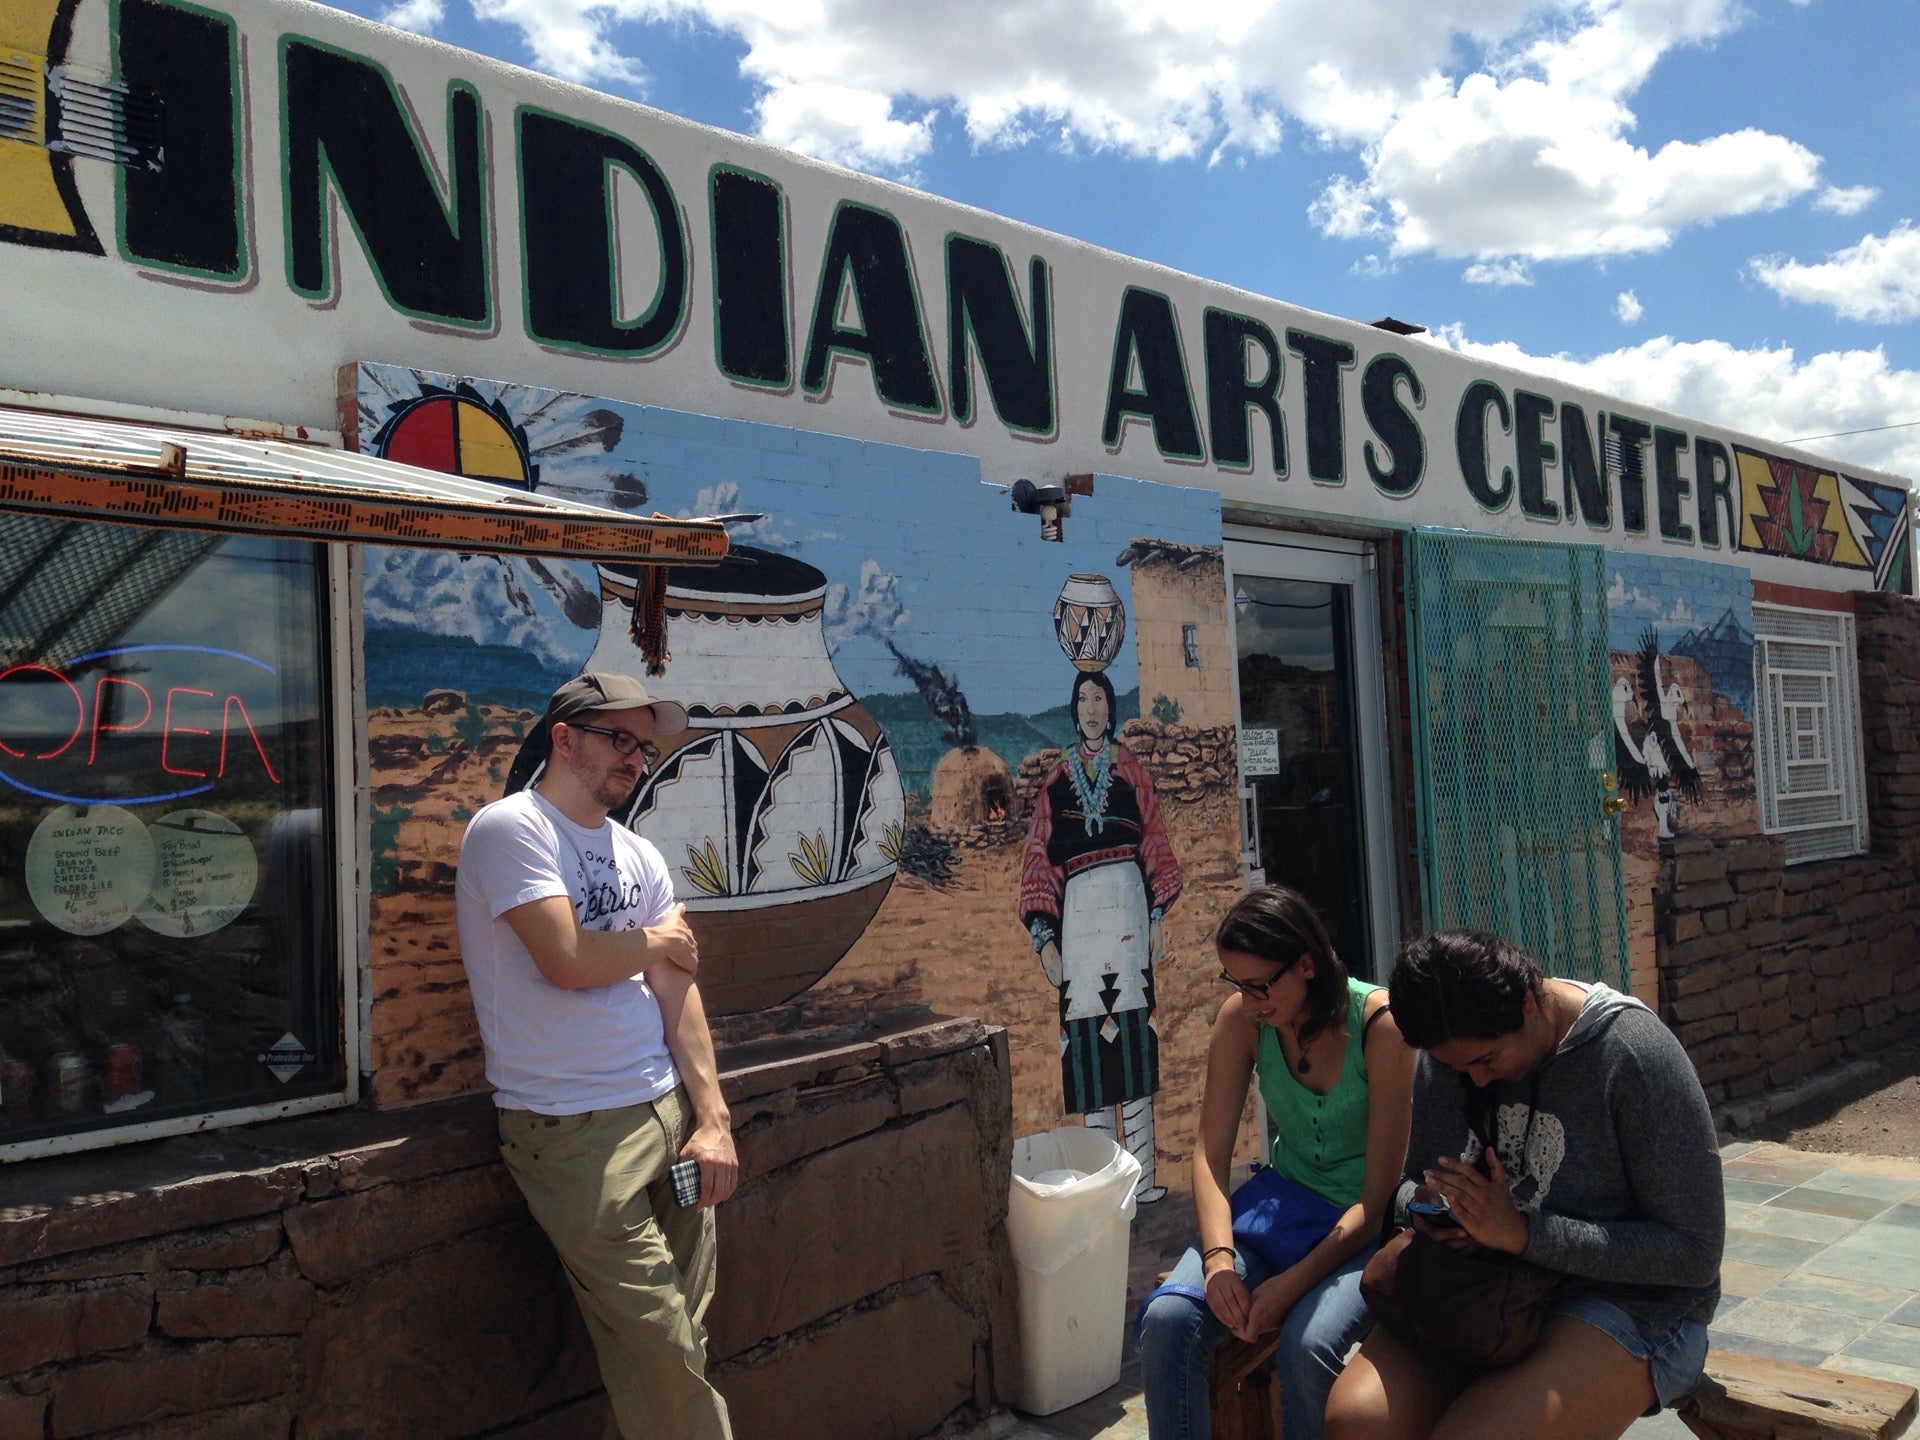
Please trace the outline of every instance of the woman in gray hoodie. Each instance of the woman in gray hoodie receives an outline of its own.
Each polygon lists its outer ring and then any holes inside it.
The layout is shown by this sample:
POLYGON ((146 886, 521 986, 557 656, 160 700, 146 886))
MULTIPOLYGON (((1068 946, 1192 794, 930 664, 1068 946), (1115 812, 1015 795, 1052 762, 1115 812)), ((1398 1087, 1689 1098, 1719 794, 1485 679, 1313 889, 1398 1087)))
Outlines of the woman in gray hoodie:
MULTIPOLYGON (((1377 1327, 1336 1384, 1328 1404, 1326 1436, 1335 1440, 1615 1440, 1639 1416, 1675 1402, 1698 1382, 1707 1349, 1706 1328, 1718 1298, 1725 1207, 1714 1126, 1696 1074, 1677 1040, 1645 1006, 1606 987, 1546 977, 1528 954, 1488 934, 1451 930, 1415 939, 1402 952, 1389 982, 1392 1012, 1407 1041, 1419 1051, 1401 1209, 1416 1189, 1445 1198, 1465 1240, 1554 1270, 1563 1276, 1538 1346, 1505 1370, 1473 1370, 1377 1327), (1493 1140, 1483 1173, 1476 1124, 1493 1140)), ((1415 1226, 1439 1239, 1446 1233, 1416 1215, 1415 1226)))

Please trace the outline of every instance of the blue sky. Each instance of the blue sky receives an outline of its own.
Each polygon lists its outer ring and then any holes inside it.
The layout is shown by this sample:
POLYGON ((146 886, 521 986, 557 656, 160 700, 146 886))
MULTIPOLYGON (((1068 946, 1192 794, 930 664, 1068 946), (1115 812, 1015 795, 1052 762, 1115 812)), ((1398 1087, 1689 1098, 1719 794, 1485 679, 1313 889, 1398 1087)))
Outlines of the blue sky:
POLYGON ((1389 314, 1428 326, 1444 343, 1779 440, 1864 430, 1809 446, 1842 459, 1920 476, 1920 84, 1920 4, 1894 0, 920 0, 349 0, 354 12, 1255 292, 1361 321, 1389 314))

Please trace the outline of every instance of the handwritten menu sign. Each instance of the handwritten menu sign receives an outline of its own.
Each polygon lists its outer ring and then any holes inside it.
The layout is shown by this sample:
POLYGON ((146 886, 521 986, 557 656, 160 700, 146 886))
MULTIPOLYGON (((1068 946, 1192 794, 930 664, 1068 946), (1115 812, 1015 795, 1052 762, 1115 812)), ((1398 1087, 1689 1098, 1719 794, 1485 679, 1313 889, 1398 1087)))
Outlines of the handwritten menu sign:
POLYGON ((114 805, 68 805, 52 810, 37 825, 26 850, 25 877, 30 899, 48 921, 73 935, 100 935, 124 923, 146 899, 155 874, 155 846, 145 824, 128 810, 114 805))
POLYGON ((167 813, 151 826, 155 854, 152 890, 136 914, 141 923, 155 932, 174 937, 204 935, 220 929, 236 919, 253 897, 259 870, 251 842, 235 821, 209 809, 187 809, 167 813))

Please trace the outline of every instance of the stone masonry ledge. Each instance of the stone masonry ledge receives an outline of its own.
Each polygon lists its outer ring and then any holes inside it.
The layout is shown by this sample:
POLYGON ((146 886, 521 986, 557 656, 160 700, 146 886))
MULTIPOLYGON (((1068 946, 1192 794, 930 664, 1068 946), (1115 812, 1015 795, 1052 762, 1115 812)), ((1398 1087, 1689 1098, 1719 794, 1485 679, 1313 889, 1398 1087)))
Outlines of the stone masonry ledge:
MULTIPOLYGON (((499 1158, 491 1097, 478 1094, 386 1111, 344 1110, 17 1163, 0 1168, 0 1284, 13 1268, 101 1247, 277 1213, 309 1201, 491 1164, 499 1158)), ((737 1127, 766 1109, 766 1097, 876 1076, 899 1065, 979 1046, 993 1032, 977 1020, 920 1016, 742 1041, 720 1049, 721 1083, 737 1127)))

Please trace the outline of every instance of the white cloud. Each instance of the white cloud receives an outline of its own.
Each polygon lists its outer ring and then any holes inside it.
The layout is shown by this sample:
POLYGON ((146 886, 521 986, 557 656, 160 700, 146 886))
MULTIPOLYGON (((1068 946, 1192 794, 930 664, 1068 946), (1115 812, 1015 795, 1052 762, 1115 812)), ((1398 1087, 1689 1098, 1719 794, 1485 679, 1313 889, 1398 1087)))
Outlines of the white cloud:
POLYGON ((1879 197, 1880 191, 1875 187, 1865 185, 1844 188, 1829 186, 1813 201, 1817 209, 1849 216, 1859 213, 1879 197))
MULTIPOLYGON (((1789 346, 1740 349, 1721 341, 1680 342, 1665 336, 1582 360, 1565 355, 1535 356, 1510 343, 1482 344, 1467 339, 1459 326, 1439 327, 1433 338, 1453 349, 1686 417, 1712 417, 1715 423, 1777 441, 1897 426, 1920 418, 1920 370, 1892 369, 1882 349, 1824 352, 1800 360, 1789 346)), ((1805 446, 1814 453, 1907 476, 1920 475, 1920 425, 1811 441, 1805 446)))
MULTIPOLYGON (((753 512, 753 507, 743 503, 738 482, 723 481, 699 489, 690 505, 677 512, 677 518, 709 517, 753 512)), ((728 528, 730 538, 735 544, 746 543, 773 549, 787 548, 791 544, 772 515, 762 512, 757 520, 732 522, 728 528)))
POLYGON ((1609 610, 1622 611, 1633 609, 1658 609, 1658 603, 1636 587, 1629 586, 1622 571, 1614 570, 1607 594, 1609 610))
POLYGON ((898 576, 882 569, 876 559, 870 557, 862 561, 858 595, 851 593, 845 584, 836 581, 828 586, 824 600, 823 628, 830 645, 836 646, 854 636, 862 634, 886 643, 912 613, 900 601, 898 576))
POLYGON ((1847 318, 1890 323, 1920 317, 1920 230, 1904 219, 1892 232, 1883 236, 1868 235, 1852 247, 1831 254, 1826 261, 1811 264, 1783 258, 1758 259, 1748 267, 1753 277, 1786 299, 1829 306, 1847 318))
POLYGON ((527 42, 534 66, 562 78, 585 84, 638 84, 645 72, 639 64, 623 55, 606 33, 611 25, 621 20, 665 18, 661 8, 649 3, 602 6, 587 0, 469 0, 474 14, 482 21, 502 23, 519 30, 527 42))
POLYGON ((444 0, 401 0, 378 16, 381 23, 401 29, 425 35, 434 33, 443 21, 445 10, 444 0))
POLYGON ((1481 262, 1468 266, 1462 273, 1462 279, 1469 283, 1496 286, 1531 286, 1534 282, 1527 261, 1516 256, 1505 259, 1481 262))
POLYGON ((1616 298, 1614 308, 1616 316, 1623 324, 1631 325, 1636 324, 1644 317, 1645 308, 1633 290, 1621 292, 1616 298))
POLYGON ((763 94, 758 106, 761 136, 776 144, 838 164, 892 172, 906 172, 931 149, 934 114, 930 111, 906 120, 894 116, 894 101, 884 93, 828 83, 803 84, 775 83, 763 94))
MULTIPOLYGON (((940 117, 952 115, 975 146, 1049 145, 1212 164, 1276 151, 1291 124, 1320 143, 1356 153, 1357 171, 1334 175, 1309 210, 1314 223, 1337 240, 1391 235, 1394 251, 1474 259, 1562 259, 1659 249, 1682 227, 1785 204, 1818 186, 1819 157, 1787 138, 1750 129, 1644 146, 1628 139, 1638 123, 1629 103, 1662 58, 1727 34, 1746 13, 1739 0, 1281 0, 842 0, 469 0, 480 17, 519 27, 538 66, 577 82, 643 84, 645 68, 615 41, 627 23, 689 22, 712 26, 743 44, 742 72, 756 85, 757 128, 765 138, 827 159, 906 176, 928 152, 940 117)), ((1829 204, 1849 204, 1855 192, 1828 190, 1829 204)))
POLYGON ((580 664, 592 642, 562 616, 544 593, 534 594, 511 558, 488 556, 461 557, 445 552, 385 550, 374 553, 363 592, 364 614, 370 623, 408 628, 438 635, 462 636, 483 645, 503 646, 530 652, 551 667, 580 664))

